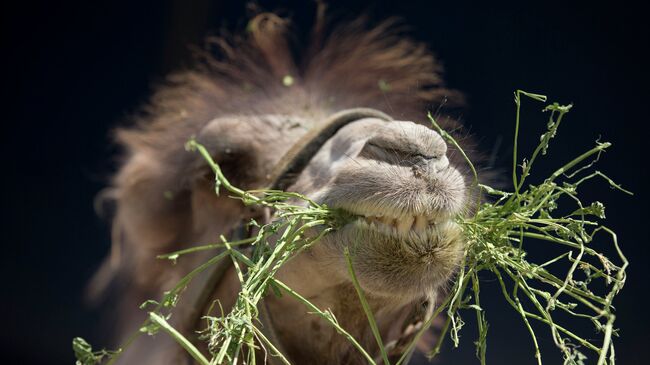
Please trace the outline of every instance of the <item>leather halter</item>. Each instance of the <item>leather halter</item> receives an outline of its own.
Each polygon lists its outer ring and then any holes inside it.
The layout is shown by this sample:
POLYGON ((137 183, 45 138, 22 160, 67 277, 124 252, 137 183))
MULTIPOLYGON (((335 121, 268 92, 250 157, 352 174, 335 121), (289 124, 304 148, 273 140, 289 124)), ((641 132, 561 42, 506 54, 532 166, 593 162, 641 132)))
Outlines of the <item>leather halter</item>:
MULTIPOLYGON (((343 127, 353 122, 366 118, 374 118, 386 121, 392 121, 391 117, 380 111, 369 108, 355 108, 344 110, 336 113, 317 125, 306 134, 285 153, 268 177, 268 190, 285 190, 294 184, 301 173, 321 147, 343 127)), ((187 290, 183 297, 185 311, 179 315, 181 323, 187 325, 186 329, 193 330, 197 327, 202 315, 207 307, 214 291, 231 264, 229 260, 222 260, 207 269, 198 277, 194 279, 193 284, 187 290)), ((261 332, 284 354, 283 347, 276 334, 264 300, 258 304, 258 317, 262 325, 261 332)), ((268 356, 268 363, 275 364, 278 360, 273 356, 268 356)), ((233 230, 233 235, 243 231, 243 225, 233 230)))

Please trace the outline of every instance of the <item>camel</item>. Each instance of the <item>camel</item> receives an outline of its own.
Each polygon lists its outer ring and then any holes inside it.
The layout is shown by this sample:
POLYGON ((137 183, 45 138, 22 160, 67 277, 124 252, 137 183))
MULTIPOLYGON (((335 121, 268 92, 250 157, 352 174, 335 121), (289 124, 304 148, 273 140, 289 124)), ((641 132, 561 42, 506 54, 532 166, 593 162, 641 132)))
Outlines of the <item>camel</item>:
MULTIPOLYGON (((115 203, 112 252, 93 282, 93 290, 117 296, 115 331, 120 340, 136 329, 145 314, 137 308, 144 300, 156 297, 204 259, 205 255, 181 260, 175 266, 155 256, 188 247, 214 242, 221 235, 228 237, 254 213, 239 201, 214 194, 214 178, 204 159, 183 149, 191 137, 203 144, 231 182, 244 189, 266 188, 275 169, 297 143, 334 116, 355 115, 318 143, 300 171, 293 171, 283 189, 304 194, 313 200, 354 214, 359 218, 327 236, 279 270, 277 277, 320 308, 330 308, 341 324, 372 354, 378 350, 344 263, 342 248, 354 239, 359 248, 353 258, 357 274, 374 313, 383 339, 393 344, 392 353, 401 355, 400 339, 432 311, 438 294, 449 283, 462 258, 464 241, 453 217, 470 211, 470 177, 462 158, 433 130, 426 117, 427 109, 436 112, 437 121, 447 130, 462 134, 459 122, 439 111, 444 107, 462 106, 462 95, 443 86, 441 66, 425 46, 404 36, 391 19, 371 28, 363 18, 331 29, 321 14, 317 17, 308 48, 298 53, 292 41, 289 21, 269 12, 255 15, 242 36, 208 39, 206 49, 197 53, 196 66, 170 75, 135 119, 134 125, 116 130, 116 140, 124 149, 122 163, 105 195, 115 203)), ((349 342, 321 319, 308 314, 304 306, 288 296, 269 296, 264 300, 277 345, 294 364, 352 364, 365 363, 349 342)), ((171 339, 161 334, 136 340, 120 358, 119 364, 188 364, 193 362, 171 339)), ((233 304, 239 288, 232 266, 222 273, 210 293, 226 310, 233 304)), ((465 137, 459 140, 472 151, 471 140, 465 137)), ((198 329, 186 324, 182 330, 190 334, 198 329)), ((206 308, 182 308, 178 310, 202 311, 206 308)))

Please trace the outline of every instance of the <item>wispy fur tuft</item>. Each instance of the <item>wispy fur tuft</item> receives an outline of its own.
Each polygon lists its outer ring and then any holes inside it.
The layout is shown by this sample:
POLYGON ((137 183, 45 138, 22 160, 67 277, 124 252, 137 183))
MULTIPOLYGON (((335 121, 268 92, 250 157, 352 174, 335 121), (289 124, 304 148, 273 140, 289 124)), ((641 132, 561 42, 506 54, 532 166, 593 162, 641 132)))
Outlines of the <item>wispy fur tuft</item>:
POLYGON ((348 24, 336 27, 328 33, 323 19, 318 18, 311 38, 311 47, 300 52, 292 43, 289 20, 270 13, 262 13, 251 19, 243 36, 208 38, 206 48, 196 53, 196 63, 193 68, 172 74, 158 90, 137 120, 137 128, 119 129, 118 140, 133 152, 143 148, 154 148, 158 151, 165 150, 196 133, 209 121, 222 115, 261 114, 270 113, 311 117, 330 114, 339 110, 352 107, 370 107, 389 112, 394 118, 421 120, 426 110, 436 110, 441 104, 456 105, 462 102, 460 94, 444 87, 441 76, 442 68, 425 45, 404 37, 393 18, 373 27, 362 17, 348 24), (282 80, 287 76, 291 77, 291 85, 287 86, 282 80))

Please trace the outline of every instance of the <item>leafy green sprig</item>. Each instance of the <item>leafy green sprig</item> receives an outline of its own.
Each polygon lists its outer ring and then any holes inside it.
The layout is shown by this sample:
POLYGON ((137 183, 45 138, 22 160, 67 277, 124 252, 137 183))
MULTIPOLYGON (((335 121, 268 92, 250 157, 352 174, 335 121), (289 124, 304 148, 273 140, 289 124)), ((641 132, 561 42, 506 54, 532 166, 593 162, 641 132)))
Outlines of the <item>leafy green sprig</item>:
MULTIPOLYGON (((480 288, 478 274, 484 271, 492 273, 497 279, 506 302, 520 315, 531 336, 538 365, 543 363, 538 338, 530 322, 537 321, 547 325, 555 344, 563 354, 565 364, 583 364, 586 358, 583 349, 595 352, 598 365, 615 363, 613 339, 615 334, 613 300, 625 283, 628 262, 621 250, 615 233, 598 220, 605 218, 603 203, 596 202, 585 204, 577 197, 580 186, 594 178, 602 178, 614 188, 631 195, 599 170, 580 177, 612 143, 596 141, 596 146, 566 163, 537 185, 524 185, 535 161, 546 153, 562 119, 572 106, 553 103, 542 109, 549 114, 546 131, 529 159, 517 162, 521 99, 522 95, 541 102, 547 101, 545 96, 519 90, 515 93, 516 117, 513 168, 513 192, 502 191, 479 183, 477 178, 474 182, 489 200, 479 206, 474 216, 457 218, 466 239, 465 259, 450 294, 453 299, 447 309, 447 319, 440 339, 449 331, 455 346, 459 343, 458 332, 463 323, 459 314, 461 309, 475 310, 479 336, 476 342, 477 356, 482 364, 486 364, 487 328, 486 314, 480 304, 480 288), (574 317, 591 321, 603 338, 598 342, 582 337, 555 319, 557 310, 574 317), (545 251, 558 250, 558 256, 539 264, 527 259, 526 245, 545 245, 545 251), (617 257, 611 259, 595 248, 593 241, 598 237, 602 240, 609 240, 617 257), (560 200, 572 202, 574 206, 568 213, 559 213, 560 200), (606 287, 605 294, 596 294, 591 287, 606 287)), ((452 136, 442 130, 430 115, 433 125, 450 143, 459 148, 452 136)), ((441 340, 429 356, 434 357, 440 349, 441 340)), ((470 160, 466 159, 476 172, 470 160)))
MULTIPOLYGON (((496 277, 506 302, 518 313, 531 336, 537 363, 542 364, 541 349, 531 321, 543 323, 548 327, 555 344, 564 355, 565 364, 585 364, 585 349, 596 354, 598 365, 615 364, 613 339, 617 334, 614 325, 613 299, 623 287, 628 263, 619 246, 614 232, 599 222, 604 216, 604 204, 597 202, 584 205, 578 197, 579 186, 595 178, 602 178, 615 188, 628 193, 600 171, 586 173, 611 144, 598 142, 595 147, 563 165, 538 185, 524 185, 535 161, 546 153, 563 117, 572 108, 554 103, 543 108, 549 115, 547 130, 529 159, 518 160, 518 138, 522 95, 544 103, 547 97, 518 90, 515 94, 516 113, 512 192, 501 191, 480 183, 477 171, 458 143, 429 116, 435 129, 466 158, 474 177, 474 182, 487 202, 478 201, 474 216, 457 216, 466 240, 464 259, 451 289, 421 328, 396 364, 403 364, 419 339, 438 315, 445 312, 447 317, 437 344, 429 356, 437 356, 445 338, 449 337, 456 347, 460 342, 460 331, 464 324, 461 313, 468 310, 475 312, 479 336, 476 342, 476 353, 481 365, 486 363, 488 325, 486 311, 481 307, 479 273, 488 272, 496 277), (584 338, 556 319, 558 311, 578 319, 590 321, 602 335, 601 342, 584 338), (541 245, 559 250, 556 257, 539 264, 527 259, 527 245, 541 245), (598 237, 609 239, 617 257, 611 260, 595 248, 593 241, 598 237), (591 288, 598 282, 608 290, 598 295, 591 288), (567 210, 564 200, 571 201, 575 208, 567 210), (560 202, 568 213, 560 214, 560 202)), ((292 258, 352 218, 349 214, 320 205, 301 194, 279 191, 244 191, 230 184, 205 147, 191 140, 186 147, 201 154, 215 174, 215 193, 220 194, 222 188, 245 204, 274 210, 276 219, 260 226, 255 237, 231 241, 222 236, 218 243, 181 250, 159 257, 175 261, 185 254, 217 249, 221 251, 190 272, 159 300, 145 302, 142 308, 149 308, 149 316, 138 333, 127 340, 125 348, 141 333, 154 334, 163 329, 201 365, 256 363, 255 352, 261 350, 287 364, 288 360, 259 328, 259 304, 269 292, 284 293, 304 304, 308 312, 324 319, 352 344, 369 364, 389 363, 386 349, 363 291, 357 281, 349 251, 345 251, 349 273, 380 350, 379 360, 370 355, 350 333, 342 327, 330 309, 318 307, 274 277, 275 273, 292 258), (227 258, 231 260, 242 288, 230 313, 204 316, 207 326, 200 333, 200 338, 207 343, 208 354, 203 353, 168 322, 179 297, 195 277, 210 267, 227 258), (311 230, 320 227, 316 234, 311 230), (240 246, 250 247, 241 251, 240 246)), ((93 351, 85 341, 75 338, 74 349, 80 364, 87 365, 115 361, 121 352, 93 351)))

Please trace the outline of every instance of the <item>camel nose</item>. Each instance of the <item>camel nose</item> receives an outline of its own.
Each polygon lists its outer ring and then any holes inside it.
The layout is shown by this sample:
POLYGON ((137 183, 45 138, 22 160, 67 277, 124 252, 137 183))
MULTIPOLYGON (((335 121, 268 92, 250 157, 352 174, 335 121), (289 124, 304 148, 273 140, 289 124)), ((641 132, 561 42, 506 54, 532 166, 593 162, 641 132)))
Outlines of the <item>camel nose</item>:
POLYGON ((446 155, 447 145, 441 136, 436 132, 424 126, 406 121, 393 121, 386 124, 370 137, 366 142, 359 155, 365 158, 402 166, 414 167, 436 173, 449 167, 449 161, 446 155))

